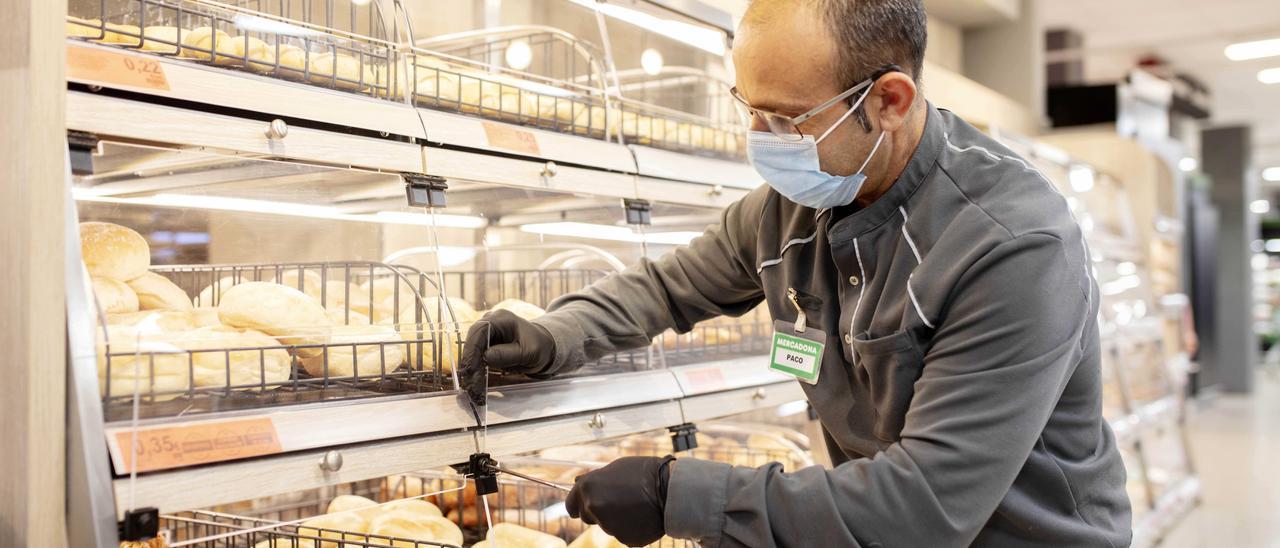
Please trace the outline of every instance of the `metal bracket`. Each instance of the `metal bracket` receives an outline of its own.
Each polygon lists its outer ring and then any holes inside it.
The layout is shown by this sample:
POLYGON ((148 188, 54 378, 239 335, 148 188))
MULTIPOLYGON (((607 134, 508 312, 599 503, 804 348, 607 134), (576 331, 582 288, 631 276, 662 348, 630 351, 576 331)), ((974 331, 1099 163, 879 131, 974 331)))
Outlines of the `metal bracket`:
POLYGON ((151 507, 125 511, 124 520, 118 523, 118 534, 121 541, 145 541, 155 538, 159 532, 159 513, 157 508, 151 507))
POLYGON ((697 428, 695 424, 691 423, 686 423, 667 428, 671 435, 673 452, 679 453, 698 448, 697 433, 697 428))
POLYGON ((439 176, 411 173, 402 173, 401 176, 406 186, 406 196, 409 206, 416 207, 442 208, 447 206, 445 192, 448 188, 447 180, 439 176))
POLYGON ((625 214, 625 220, 628 225, 651 225, 651 204, 648 200, 640 199, 631 199, 623 198, 622 203, 625 214))
POLYGON ((82 131, 68 130, 67 135, 68 148, 70 152, 70 161, 73 175, 87 175, 93 173, 93 154, 97 152, 99 145, 99 139, 96 135, 82 131))
POLYGON ((469 456, 468 462, 451 465, 454 470, 470 478, 474 481, 478 497, 498 492, 497 471, 498 462, 487 453, 475 453, 469 456))

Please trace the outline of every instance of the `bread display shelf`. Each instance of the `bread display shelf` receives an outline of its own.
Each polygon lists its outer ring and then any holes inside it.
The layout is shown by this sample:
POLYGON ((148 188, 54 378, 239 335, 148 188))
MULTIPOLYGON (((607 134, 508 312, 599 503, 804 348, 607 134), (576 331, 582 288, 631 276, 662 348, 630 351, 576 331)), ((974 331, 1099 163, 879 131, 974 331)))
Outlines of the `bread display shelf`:
MULTIPOLYGON (((284 525, 258 531, 276 524, 280 521, 241 516, 219 512, 202 510, 182 512, 162 516, 161 529, 169 533, 171 542, 199 541, 184 545, 199 548, 220 548, 231 546, 274 548, 308 548, 316 546, 331 546, 381 548, 461 548, 450 544, 421 540, 417 540, 321 527, 301 527, 297 525, 284 525), (246 530, 255 530, 247 533, 235 534, 246 530)), ((324 514, 323 507, 319 507, 312 515, 324 514)))

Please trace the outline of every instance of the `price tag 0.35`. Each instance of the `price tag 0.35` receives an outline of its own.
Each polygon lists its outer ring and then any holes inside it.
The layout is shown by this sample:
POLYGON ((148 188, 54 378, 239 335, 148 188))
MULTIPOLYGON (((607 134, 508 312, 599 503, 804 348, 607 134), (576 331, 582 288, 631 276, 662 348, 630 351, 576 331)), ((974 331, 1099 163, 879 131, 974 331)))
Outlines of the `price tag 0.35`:
POLYGON ((793 377, 810 384, 816 384, 821 370, 821 362, 826 342, 826 335, 823 331, 808 327, 802 332, 796 331, 794 323, 776 320, 771 348, 770 369, 777 372, 793 377))

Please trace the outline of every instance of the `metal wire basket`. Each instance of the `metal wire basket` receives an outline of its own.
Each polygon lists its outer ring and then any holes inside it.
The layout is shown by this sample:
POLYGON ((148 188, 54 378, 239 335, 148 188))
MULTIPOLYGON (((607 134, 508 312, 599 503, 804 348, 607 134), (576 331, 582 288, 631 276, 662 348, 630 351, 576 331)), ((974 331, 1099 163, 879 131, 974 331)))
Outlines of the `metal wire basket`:
POLYGON ((280 523, 280 521, 248 517, 212 511, 198 510, 162 515, 160 528, 168 533, 170 542, 196 542, 185 545, 200 548, 235 548, 239 547, 298 548, 317 546, 366 547, 373 548, 459 548, 448 544, 318 527, 306 527, 298 525, 283 525, 264 530, 259 529, 280 523))

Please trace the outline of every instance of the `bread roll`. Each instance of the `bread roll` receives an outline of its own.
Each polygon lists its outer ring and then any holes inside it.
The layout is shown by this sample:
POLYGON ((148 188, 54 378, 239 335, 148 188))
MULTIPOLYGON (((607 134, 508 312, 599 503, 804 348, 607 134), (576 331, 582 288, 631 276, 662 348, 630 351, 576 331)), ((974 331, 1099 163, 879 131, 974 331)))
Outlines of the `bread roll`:
MULTIPOLYGON (((411 512, 391 511, 374 518, 370 524, 369 530, 371 534, 398 538, 413 541, 420 541, 442 543, 454 546, 462 546, 464 536, 458 526, 446 519, 438 516, 420 515, 411 512)), ((410 547, 416 546, 411 542, 394 541, 390 545, 397 547, 410 547)))
POLYGON ((375 303, 370 317, 375 323, 394 315, 398 303, 403 308, 403 303, 411 301, 417 296, 417 288, 411 283, 417 281, 416 275, 408 275, 403 279, 398 276, 382 276, 366 281, 359 285, 360 292, 367 295, 372 291, 371 303, 375 303))
POLYGON ((227 33, 221 30, 217 30, 207 26, 197 28, 183 34, 183 48, 181 52, 182 56, 207 61, 212 59, 217 63, 229 63, 234 62, 235 48, 232 37, 227 33))
POLYGON ((216 307, 202 307, 191 310, 191 318, 195 328, 211 326, 222 325, 218 316, 218 312, 216 307))
MULTIPOLYGON (((329 317, 317 302, 300 291, 278 284, 267 282, 245 282, 231 288, 224 293, 218 307, 220 322, 228 326, 257 329, 275 337, 285 345, 312 345, 324 343, 331 329, 329 317)), ((316 347, 295 349, 296 353, 304 358, 320 355, 323 349, 316 347)))
POLYGON ((494 305, 490 311, 501 310, 507 310, 520 317, 527 320, 532 320, 540 317, 546 314, 546 311, 540 307, 518 299, 506 299, 494 305))
POLYGON ((138 298, 131 288, 123 282, 104 277, 94 276, 91 279, 94 294, 102 311, 107 314, 113 314, 135 312, 139 310, 139 303, 138 298))
POLYGON ((118 24, 107 22, 105 35, 101 42, 105 43, 136 47, 140 45, 141 39, 141 32, 138 26, 126 24, 118 24))
POLYGON ((568 545, 568 548, 627 548, 627 546, 608 534, 598 525, 591 525, 579 536, 574 541, 568 545))
POLYGON ((232 44, 233 55, 237 57, 236 64, 247 63, 249 69, 258 72, 269 72, 275 68, 276 60, 276 47, 256 37, 246 35, 233 37, 232 44))
POLYGON ((343 325, 371 325, 370 319, 362 313, 356 311, 333 308, 326 308, 326 315, 329 317, 331 324, 336 326, 343 325))
POLYGON ((261 541, 255 544, 253 548, 314 548, 315 544, 310 539, 306 539, 289 537, 280 537, 261 541))
POLYGON ((322 306, 340 311, 348 307, 353 311, 366 317, 370 312, 370 297, 368 289, 338 280, 330 280, 324 284, 323 296, 319 291, 313 294, 310 290, 304 292, 321 301, 322 306))
POLYGON ((484 522, 483 511, 478 506, 465 506, 460 509, 456 508, 449 511, 446 518, 449 521, 463 527, 472 528, 478 527, 484 522))
POLYGON ((145 397, 155 394, 157 400, 168 400, 176 397, 189 389, 189 378, 186 355, 172 342, 181 336, 165 333, 157 333, 154 327, 140 329, 135 327, 119 325, 108 325, 107 330, 108 341, 103 341, 101 331, 97 330, 97 353, 99 385, 101 391, 115 397, 130 395, 136 391, 145 397))
MULTIPOLYGON (((473 323, 481 317, 470 304, 460 298, 450 297, 445 302, 436 297, 423 298, 424 311, 419 312, 419 306, 416 300, 402 301, 397 326, 401 337, 406 341, 429 341, 425 342, 410 342, 407 346, 409 361, 413 368, 420 369, 420 361, 430 361, 433 357, 433 344, 438 344, 441 369, 443 373, 451 373, 460 357, 459 349, 473 323)), ((391 326, 389 318, 380 323, 391 326)))
MULTIPOLYGON (((365 519, 355 513, 344 513, 340 514, 328 514, 319 516, 303 522, 297 527, 298 534, 305 536, 342 540, 344 537, 343 533, 357 533, 361 535, 369 533, 369 525, 365 519)), ((337 542, 319 542, 319 548, 342 548, 345 543, 337 542)), ((354 536, 348 536, 348 540, 360 540, 354 536)))
POLYGON ((414 498, 416 499, 405 499, 392 501, 382 506, 381 510, 385 512, 400 512, 412 515, 443 517, 443 514, 439 507, 425 500, 414 498))
MULTIPOLYGON (((179 37, 179 28, 171 26, 149 26, 144 29, 143 34, 142 50, 169 55, 178 55, 180 42, 179 37)), ((184 28, 181 33, 185 36, 186 32, 184 28)))
POLYGON ((147 326, 143 329, 158 330, 170 333, 192 331, 199 327, 193 312, 178 310, 144 310, 142 311, 107 315, 107 324, 131 327, 147 326))
POLYGON ((371 520, 380 515, 383 511, 376 502, 368 498, 356 495, 340 495, 333 498, 327 507, 326 514, 332 514, 340 512, 354 511, 352 513, 366 520, 371 520))
POLYGON ((259 331, 219 325, 197 329, 185 335, 177 344, 191 353, 194 385, 198 387, 236 387, 253 388, 262 384, 282 383, 289 380, 291 371, 291 358, 285 350, 278 348, 259 350, 263 347, 276 347, 280 344, 273 338, 259 331))
POLYGON ((216 307, 224 293, 236 284, 234 276, 225 276, 220 278, 215 282, 202 289, 198 295, 193 301, 194 306, 199 307, 216 307))
POLYGON ((311 376, 318 378, 330 378, 380 375, 393 372, 405 361, 406 346, 395 329, 389 326, 375 325, 340 325, 331 327, 331 332, 323 341, 327 346, 314 356, 303 357, 302 365, 311 376))
POLYGON ((289 268, 281 272, 276 276, 272 276, 270 281, 292 288, 297 289, 310 296, 318 300, 321 293, 321 287, 324 283, 324 279, 319 272, 312 270, 300 270, 296 268, 289 268))
POLYGON ((67 16, 67 22, 65 23, 66 33, 67 37, 90 38, 98 38, 104 35, 102 28, 102 22, 98 19, 84 19, 72 16, 67 16))
POLYGON ((307 56, 306 51, 296 45, 288 44, 280 44, 278 55, 278 64, 280 68, 286 69, 283 73, 284 75, 298 77, 304 72, 307 65, 307 56))
POLYGON ((364 89, 373 85, 376 81, 372 68, 371 58, 365 56, 363 64, 358 57, 341 53, 326 52, 311 56, 310 67, 310 80, 316 83, 334 86, 343 89, 364 89))
POLYGON ((150 252, 148 243, 141 235, 129 228, 115 224, 98 222, 85 222, 80 224, 80 236, 83 260, 90 274, 126 282, 145 273, 150 265, 150 252))
POLYGON ((167 278, 155 273, 147 272, 142 275, 127 282, 130 288, 136 293, 140 310, 168 309, 193 310, 192 302, 183 290, 167 278))
POLYGON ((512 547, 527 548, 566 548, 565 541, 552 535, 510 523, 498 523, 493 526, 486 535, 486 539, 492 546, 504 548, 512 547))
POLYGON ((504 509, 494 517, 496 523, 515 524, 558 537, 569 535, 576 535, 582 532, 584 525, 580 521, 563 518, 558 516, 553 517, 537 509, 527 508, 523 509, 504 509))

